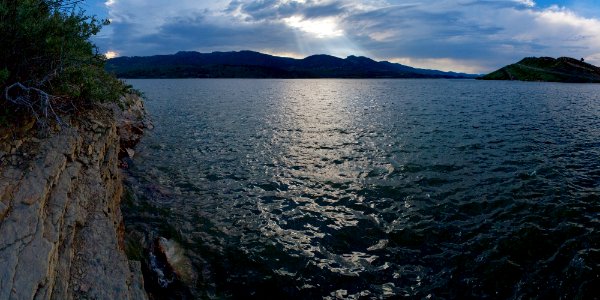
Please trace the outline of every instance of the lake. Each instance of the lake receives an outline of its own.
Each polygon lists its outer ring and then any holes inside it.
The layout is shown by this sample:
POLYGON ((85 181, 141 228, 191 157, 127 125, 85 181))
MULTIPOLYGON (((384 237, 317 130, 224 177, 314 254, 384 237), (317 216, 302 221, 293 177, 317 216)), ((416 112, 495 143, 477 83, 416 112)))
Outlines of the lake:
POLYGON ((146 106, 156 127, 143 138, 130 171, 133 178, 132 188, 148 211, 125 214, 125 223, 181 242, 199 276, 192 288, 195 297, 278 299, 346 298, 365 299, 392 297, 431 298, 594 298, 600 287, 600 85, 459 80, 315 80, 191 79, 183 80, 131 80, 127 81, 146 95, 146 106))

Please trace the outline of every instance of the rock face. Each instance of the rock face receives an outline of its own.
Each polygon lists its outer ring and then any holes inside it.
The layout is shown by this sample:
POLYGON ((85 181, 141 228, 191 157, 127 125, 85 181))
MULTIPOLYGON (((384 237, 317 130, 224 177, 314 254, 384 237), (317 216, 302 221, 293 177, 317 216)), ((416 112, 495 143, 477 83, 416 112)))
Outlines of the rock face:
POLYGON ((150 129, 154 128, 148 117, 143 102, 139 96, 130 94, 124 97, 123 102, 127 108, 123 110, 115 105, 112 106, 115 116, 121 148, 120 149, 119 157, 128 157, 133 158, 133 149, 141 139, 146 128, 150 129))
POLYGON ((123 190, 121 171, 119 165, 120 140, 114 111, 106 107, 101 107, 91 112, 87 112, 76 125, 66 128, 44 139, 24 138, 10 146, 11 154, 1 160, 0 177, 0 299, 146 299, 139 262, 128 261, 124 253, 122 242, 123 228, 120 207, 120 201, 123 190))
POLYGON ((159 237, 156 242, 156 249, 164 258, 167 265, 176 275, 182 281, 189 286, 193 286, 197 279, 197 275, 193 269, 192 263, 188 257, 185 254, 183 249, 176 241, 167 239, 163 237, 159 237))

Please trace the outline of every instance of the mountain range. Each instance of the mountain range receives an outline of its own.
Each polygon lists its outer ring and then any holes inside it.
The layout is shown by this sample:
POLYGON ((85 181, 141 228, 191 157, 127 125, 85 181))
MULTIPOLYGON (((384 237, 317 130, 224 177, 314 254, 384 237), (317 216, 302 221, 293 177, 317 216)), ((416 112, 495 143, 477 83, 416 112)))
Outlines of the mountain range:
POLYGON ((328 55, 314 55, 301 59, 275 56, 252 51, 221 52, 205 53, 184 51, 169 55, 161 55, 141 57, 119 57, 107 60, 106 69, 121 78, 457 78, 474 78, 478 75, 416 68, 386 61, 376 61, 366 57, 358 56, 349 56, 344 59, 328 55))

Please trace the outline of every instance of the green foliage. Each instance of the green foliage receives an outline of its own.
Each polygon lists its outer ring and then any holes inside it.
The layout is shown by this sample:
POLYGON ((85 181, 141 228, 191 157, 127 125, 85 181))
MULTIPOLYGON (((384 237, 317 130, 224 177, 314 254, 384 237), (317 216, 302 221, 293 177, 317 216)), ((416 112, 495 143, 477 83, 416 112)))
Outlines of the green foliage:
MULTIPOLYGON (((34 88, 50 95, 51 104, 71 103, 81 105, 97 102, 116 101, 126 90, 125 84, 104 71, 105 58, 88 39, 98 33, 108 22, 85 15, 84 11, 78 8, 79 0, 0 0, 0 72, 0 100, 5 100, 5 89, 16 83, 20 83, 27 87, 34 88)), ((0 101, 1 105, 6 105, 6 101, 0 101)))
POLYGON ((533 81, 562 82, 585 83, 600 82, 600 68, 572 58, 564 57, 556 59, 548 57, 542 57, 538 58, 532 57, 527 57, 515 64, 509 65, 482 77, 479 79, 492 80, 510 80, 533 81))
POLYGON ((56 81, 56 91, 62 95, 68 95, 77 99, 82 99, 82 101, 93 102, 106 102, 118 100, 120 96, 130 91, 130 88, 121 81, 105 71, 101 63, 82 65, 65 69, 63 75, 56 81))
POLYGON ((5 108, 4 110, 0 111, 0 129, 7 127, 8 127, 9 123, 8 118, 8 113, 5 108))
POLYGON ((0 70, 0 85, 4 84, 9 77, 10 75, 10 71, 9 73, 8 69, 5 68, 0 70))

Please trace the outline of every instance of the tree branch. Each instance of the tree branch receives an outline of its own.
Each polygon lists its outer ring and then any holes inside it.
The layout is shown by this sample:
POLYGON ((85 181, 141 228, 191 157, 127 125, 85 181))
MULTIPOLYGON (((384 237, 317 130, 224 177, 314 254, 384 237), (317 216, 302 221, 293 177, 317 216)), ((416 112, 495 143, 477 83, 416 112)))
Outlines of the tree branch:
POLYGON ((64 124, 56 112, 52 103, 55 97, 38 88, 26 86, 19 82, 17 82, 5 88, 4 92, 4 96, 7 101, 15 105, 27 108, 36 119, 39 124, 45 127, 49 126, 48 122, 50 116, 60 125, 63 126, 64 124))

